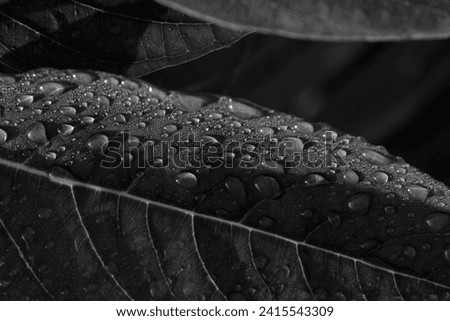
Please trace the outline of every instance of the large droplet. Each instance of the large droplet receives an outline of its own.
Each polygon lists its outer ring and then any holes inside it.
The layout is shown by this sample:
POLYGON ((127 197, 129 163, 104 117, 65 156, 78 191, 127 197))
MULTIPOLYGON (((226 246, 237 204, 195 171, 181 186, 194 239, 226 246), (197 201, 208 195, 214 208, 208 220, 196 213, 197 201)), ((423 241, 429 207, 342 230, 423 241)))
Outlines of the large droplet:
POLYGON ((447 246, 444 251, 444 256, 448 262, 449 260, 450 262, 450 245, 447 245, 447 246))
POLYGON ((7 132, 0 128, 0 145, 3 144, 7 141, 8 137, 7 132))
POLYGON ((203 97, 187 95, 187 94, 178 93, 178 98, 181 104, 184 108, 185 110, 190 111, 195 111, 203 107, 207 102, 205 98, 203 97))
POLYGON ((407 187, 407 191, 410 196, 416 200, 421 201, 425 201, 428 197, 430 193, 430 191, 426 188, 421 186, 415 185, 411 185, 407 187))
POLYGON ((49 82, 42 84, 37 88, 41 91, 46 95, 57 95, 61 94, 67 89, 67 85, 61 84, 63 83, 52 82, 49 82))
POLYGON ((75 108, 70 106, 65 106, 60 109, 60 110, 63 115, 68 116, 72 116, 76 115, 77 112, 75 108))
POLYGON ((273 177, 265 176, 259 176, 254 179, 254 184, 257 190, 258 190, 262 197, 267 198, 271 198, 275 196, 280 193, 280 187, 278 183, 273 177))
POLYGON ((43 145, 47 143, 48 141, 46 134, 46 130, 44 126, 41 122, 36 122, 28 133, 27 136, 30 141, 38 145, 43 145))
POLYGON ((96 80, 97 78, 97 76, 93 73, 81 71, 75 71, 72 75, 73 79, 78 82, 86 85, 90 84, 96 80))
POLYGON ((21 106, 29 106, 33 103, 34 99, 34 96, 32 95, 19 95, 17 99, 18 105, 21 106))
POLYGON ((261 127, 258 129, 258 133, 262 135, 263 136, 273 136, 275 132, 273 128, 269 127, 261 127))
POLYGON ((197 177, 193 174, 190 172, 180 172, 175 176, 175 180, 177 184, 186 189, 192 189, 196 187, 197 185, 197 177))
POLYGON ((450 223, 450 214, 442 212, 436 212, 430 214, 425 217, 425 221, 428 226, 432 229, 436 231, 441 230, 448 226, 450 223))
POLYGON ((169 125, 164 126, 164 130, 165 130, 170 133, 177 131, 178 129, 177 125, 171 124, 167 124, 169 125))
POLYGON ((113 116, 114 121, 116 121, 118 123, 126 123, 126 119, 124 115, 119 113, 118 113, 113 116))
POLYGON ((287 155, 295 153, 302 153, 303 147, 304 145, 301 139, 294 137, 284 137, 281 142, 280 147, 280 151, 283 151, 284 148, 284 155, 287 155))
POLYGON ((382 185, 388 182, 389 178, 389 177, 386 173, 378 171, 372 174, 372 179, 378 184, 382 185))
POLYGON ((327 183, 328 182, 326 178, 320 174, 312 173, 305 176, 305 184, 311 186, 315 186, 327 183))
POLYGON ((57 128, 59 134, 63 136, 66 136, 72 134, 74 127, 72 125, 66 124, 61 124, 60 126, 59 124, 58 130, 57 128))
POLYGON ((342 223, 342 219, 340 215, 337 213, 332 212, 332 213, 329 214, 327 218, 328 221, 333 228, 336 229, 340 227, 342 223))
POLYGON ((403 250, 405 255, 411 258, 414 258, 415 257, 417 252, 416 253, 416 249, 412 246, 408 245, 409 246, 405 246, 403 250))
POLYGON ((106 135, 102 134, 96 134, 89 138, 89 139, 87 143, 88 148, 94 152, 99 153, 106 150, 107 146, 109 142, 109 139, 106 135))
POLYGON ((260 117, 263 115, 261 111, 253 107, 243 103, 234 100, 228 99, 228 108, 230 111, 232 115, 241 119, 250 119, 260 117))
POLYGON ((226 180, 225 184, 226 188, 234 195, 240 197, 245 197, 246 191, 245 193, 245 189, 242 183, 238 178, 234 177, 230 177, 226 180))
POLYGON ((350 210, 351 211, 357 213, 363 213, 367 212, 370 204, 370 195, 368 194, 358 194, 350 197, 347 202, 347 205, 350 210))
POLYGON ((372 150, 364 150, 363 153, 363 157, 367 160, 373 164, 378 165, 386 165, 390 163, 391 162, 391 158, 372 150))
POLYGON ((15 77, 8 75, 4 74, 0 74, 0 84, 12 84, 16 82, 16 81, 15 77))
POLYGON ((359 177, 356 172, 350 169, 348 169, 344 172, 343 177, 344 181, 349 184, 357 184, 359 181, 359 177))
POLYGON ((268 228, 272 227, 275 223, 275 220, 270 217, 266 216, 261 216, 259 220, 259 224, 264 228, 268 228))
POLYGON ((302 133, 312 133, 314 130, 314 128, 312 124, 308 122, 302 121, 298 122, 296 122, 293 126, 296 131, 302 133))

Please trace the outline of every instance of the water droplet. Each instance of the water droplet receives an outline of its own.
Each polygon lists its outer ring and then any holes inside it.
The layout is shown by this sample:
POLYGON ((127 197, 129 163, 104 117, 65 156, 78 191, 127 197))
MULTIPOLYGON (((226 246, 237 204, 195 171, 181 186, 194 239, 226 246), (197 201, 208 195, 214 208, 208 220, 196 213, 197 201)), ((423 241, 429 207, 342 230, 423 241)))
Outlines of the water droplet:
POLYGON ((7 141, 8 137, 7 132, 0 128, 0 145, 3 144, 7 141))
POLYGON ((177 125, 171 124, 167 124, 169 125, 164 126, 164 130, 165 130, 170 133, 177 131, 178 129, 177 125))
POLYGON ((272 128, 268 127, 262 127, 258 129, 258 133, 264 136, 269 135, 269 136, 273 136, 274 134, 274 130, 272 128))
POLYGON ((109 142, 109 138, 106 135, 102 134, 96 134, 89 138, 89 139, 87 143, 88 148, 94 152, 99 153, 106 150, 107 146, 109 142))
POLYGON ((238 178, 234 177, 230 177, 226 180, 225 184, 226 188, 233 194, 236 196, 241 197, 245 197, 246 191, 245 193, 245 189, 242 183, 238 178))
POLYGON ((311 218, 313 216, 313 212, 310 210, 308 209, 300 213, 300 215, 306 218, 311 218))
POLYGON ((45 159, 48 161, 53 161, 57 158, 57 154, 53 152, 49 152, 45 154, 45 159))
POLYGON ((425 220, 428 226, 432 229, 436 231, 441 230, 450 224, 450 214, 442 212, 437 212, 429 214, 425 218, 425 220))
POLYGON ((415 185, 411 185, 407 187, 407 190, 408 194, 416 200, 420 201, 424 201, 428 198, 430 191, 426 188, 421 186, 415 185))
POLYGON ((226 99, 228 103, 228 108, 232 115, 241 119, 250 119, 260 117, 262 116, 262 112, 259 110, 246 104, 234 100, 228 99, 226 99))
POLYGON ((97 100, 101 106, 102 105, 106 106, 110 105, 110 100, 106 97, 102 95, 101 94, 98 98, 97 96, 97 100))
POLYGON ((39 86, 38 89, 44 93, 46 95, 58 95, 63 93, 67 88, 67 86, 61 83, 53 82, 48 82, 39 86))
POLYGON ((73 79, 78 82, 86 85, 90 84, 96 80, 97 78, 97 77, 94 73, 79 71, 75 71, 72 75, 73 79))
POLYGON ((17 99, 18 105, 21 106, 29 106, 33 103, 34 99, 34 96, 32 95, 20 95, 17 99))
POLYGON ((93 124, 95 120, 93 117, 87 116, 83 116, 81 119, 81 124, 93 124))
POLYGON ((311 133, 315 130, 314 129, 312 124, 308 122, 300 121, 301 122, 296 122, 293 126, 296 131, 302 133, 311 133))
POLYGON ((313 174, 308 174, 305 178, 305 184, 311 186, 315 186, 323 184, 328 182, 328 180, 320 174, 312 173, 313 174))
POLYGON ((119 86, 119 82, 117 78, 112 77, 108 77, 103 80, 104 84, 105 83, 114 89, 118 87, 119 86))
POLYGON ((124 89, 126 89, 133 92, 133 91, 137 91, 139 88, 140 87, 139 84, 129 79, 123 79, 125 80, 121 81, 120 86, 124 89))
POLYGON ((166 111, 162 109, 159 109, 155 111, 155 116, 160 117, 164 117, 166 115, 166 111))
POLYGON ((337 213, 330 213, 327 218, 329 223, 330 223, 333 228, 336 229, 340 227, 342 223, 342 219, 340 215, 337 213))
POLYGON ((377 240, 367 240, 360 244, 360 246, 361 248, 367 251, 374 249, 378 247, 379 243, 377 240))
POLYGON ((409 245, 404 247, 403 251, 405 255, 411 258, 414 258, 415 257, 417 253, 416 254, 416 249, 413 247, 409 245))
POLYGON ((378 184, 382 185, 388 182, 389 178, 389 177, 386 173, 382 172, 376 172, 372 174, 372 179, 378 184))
POLYGON ((447 245, 446 249, 444 251, 444 255, 447 261, 450 261, 450 245, 447 245))
POLYGON ((378 165, 386 165, 390 163, 391 161, 392 160, 388 157, 375 151, 371 150, 365 150, 363 153, 363 157, 367 160, 373 164, 378 165))
POLYGON ((0 84, 12 84, 16 82, 16 81, 15 77, 8 75, 4 74, 0 74, 0 84))
POLYGON ((175 180, 177 184, 186 189, 192 189, 196 187, 197 185, 197 177, 193 174, 189 172, 180 172, 175 176, 175 180))
POLYGON ((62 124, 60 125, 59 125, 57 130, 60 135, 65 136, 72 134, 74 127, 72 125, 66 124, 62 124))
POLYGON ((271 198, 277 195, 280 191, 280 187, 278 183, 273 177, 265 176, 259 176, 254 179, 254 184, 256 188, 259 192, 264 198, 271 198))
POLYGON ((391 214, 391 215, 396 213, 396 208, 394 206, 389 205, 387 206, 386 207, 385 205, 384 210, 387 214, 391 214))
POLYGON ((60 109, 60 110, 63 115, 68 116, 72 116, 76 115, 77 112, 75 108, 69 106, 65 106, 60 109))
POLYGON ((304 145, 301 139, 294 137, 284 137, 281 141, 280 147, 280 151, 284 149, 284 155, 296 153, 302 153, 303 147, 304 145))
POLYGON ((350 197, 348 201, 347 200, 347 205, 350 210, 351 211, 357 213, 363 213, 367 212, 370 204, 370 198, 369 194, 358 194, 350 197))
POLYGON ((125 116, 119 113, 117 115, 116 113, 113 117, 114 121, 116 121, 118 123, 126 123, 126 119, 125 116))
POLYGON ((259 220, 259 224, 264 228, 268 228, 272 227, 275 223, 275 220, 267 216, 261 216, 259 220))
POLYGON ((359 177, 356 172, 350 169, 348 169, 344 172, 343 176, 343 180, 344 179, 346 183, 351 184, 357 184, 359 181, 359 177))
POLYGON ((36 122, 28 133, 27 136, 30 141, 38 145, 43 145, 47 143, 48 141, 46 135, 46 130, 44 126, 41 122, 36 122))
POLYGON ((219 113, 213 113, 209 114, 209 116, 211 119, 218 120, 223 118, 223 115, 219 113))

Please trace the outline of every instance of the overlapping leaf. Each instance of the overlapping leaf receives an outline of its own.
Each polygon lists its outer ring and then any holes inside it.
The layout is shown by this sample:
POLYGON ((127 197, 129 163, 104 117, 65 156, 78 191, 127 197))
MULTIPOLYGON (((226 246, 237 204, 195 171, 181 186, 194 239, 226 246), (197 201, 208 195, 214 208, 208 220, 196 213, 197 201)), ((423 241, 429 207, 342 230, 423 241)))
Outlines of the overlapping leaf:
POLYGON ((261 0, 239 1, 217 0, 208 1, 194 0, 158 0, 158 2, 195 17, 199 17, 230 28, 250 30, 304 39, 349 40, 390 40, 446 38, 450 35, 449 2, 444 0, 431 1, 419 0, 408 1, 398 0, 321 0, 317 1, 297 0, 261 0))
POLYGON ((167 92, 145 83, 105 73, 45 69, 14 76, 3 74, 0 99, 0 294, 3 299, 156 299, 301 300, 450 299, 450 221, 448 188, 378 147, 372 146, 361 139, 337 132, 330 134, 334 141, 346 142, 339 154, 348 165, 311 168, 302 164, 287 168, 282 156, 262 153, 264 161, 255 167, 237 166, 237 162, 249 158, 242 150, 227 150, 224 156, 233 166, 213 168, 206 166, 177 168, 175 160, 185 155, 180 144, 168 155, 158 151, 146 162, 145 146, 160 146, 160 142, 194 134, 206 142, 246 142, 251 146, 270 133, 280 141, 294 141, 294 149, 310 150, 307 141, 320 140, 330 128, 322 124, 312 124, 292 116, 260 108, 231 99, 211 96, 196 97, 167 92), (111 168, 100 163, 114 159, 118 154, 123 165, 111 168))
POLYGON ((19 0, 0 3, 0 61, 10 69, 22 71, 35 67, 84 68, 93 68, 136 76, 143 75, 162 68, 182 63, 202 56, 210 52, 230 45, 241 37, 244 33, 227 30, 208 23, 197 21, 149 1, 140 0, 107 2, 94 0, 70 1, 19 0))

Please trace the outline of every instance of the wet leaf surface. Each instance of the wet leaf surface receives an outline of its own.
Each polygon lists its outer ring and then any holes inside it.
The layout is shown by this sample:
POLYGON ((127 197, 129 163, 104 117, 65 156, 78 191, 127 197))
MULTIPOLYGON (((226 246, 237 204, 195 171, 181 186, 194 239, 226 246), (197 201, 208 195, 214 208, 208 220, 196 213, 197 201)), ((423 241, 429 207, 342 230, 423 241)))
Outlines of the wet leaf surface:
POLYGON ((342 0, 323 0, 317 1, 291 0, 239 1, 217 0, 212 1, 190 0, 158 0, 158 2, 195 17, 210 21, 231 28, 239 30, 250 30, 290 37, 304 39, 351 40, 388 40, 446 38, 450 35, 449 3, 444 0, 431 1, 419 0, 408 1, 398 0, 381 0, 377 1, 359 0, 346 1, 342 0))
POLYGON ((3 299, 104 299, 172 300, 177 299, 214 300, 339 300, 446 300, 450 299, 450 217, 448 188, 382 148, 328 127, 231 98, 211 95, 193 96, 164 90, 144 82, 110 74, 87 71, 46 69, 0 77, 0 294, 3 299), (146 162, 145 146, 159 146, 162 141, 175 139, 177 135, 188 139, 190 132, 205 142, 245 142, 247 150, 253 151, 265 134, 270 133, 285 145, 292 141, 287 155, 261 153, 261 162, 256 167, 236 165, 257 155, 234 149, 224 151, 224 158, 233 166, 189 166, 180 168, 174 159, 184 159, 185 151, 179 143, 168 155, 159 150, 146 162), (348 166, 336 163, 311 169, 303 164, 291 168, 285 165, 292 152, 302 150, 314 154, 310 141, 322 141, 326 131, 333 141, 345 143, 338 153, 348 166), (119 160, 123 166, 108 169, 104 162, 119 160))
POLYGON ((11 70, 22 71, 37 67, 80 68, 92 68, 135 76, 141 76, 159 69, 179 64, 202 56, 210 52, 230 45, 242 37, 244 33, 224 29, 208 23, 198 21, 149 1, 140 0, 107 2, 94 0, 72 1, 19 0, 0 3, 0 61, 11 70))

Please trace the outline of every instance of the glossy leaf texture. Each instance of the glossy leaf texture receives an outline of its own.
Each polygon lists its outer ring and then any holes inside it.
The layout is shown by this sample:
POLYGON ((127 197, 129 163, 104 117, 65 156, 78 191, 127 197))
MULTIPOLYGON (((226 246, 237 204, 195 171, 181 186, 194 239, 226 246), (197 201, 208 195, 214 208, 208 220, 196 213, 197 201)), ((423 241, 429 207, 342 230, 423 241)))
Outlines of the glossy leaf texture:
POLYGON ((420 0, 405 1, 401 0, 321 0, 317 1, 299 0, 243 0, 239 1, 217 0, 208 1, 194 0, 156 0, 160 3, 195 17, 210 21, 231 28, 239 30, 249 30, 303 39, 344 40, 364 40, 373 41, 446 38, 450 35, 449 1, 441 0, 430 1, 420 0))
POLYGON ((380 147, 371 145, 361 138, 338 132, 321 123, 310 123, 302 119, 231 98, 211 95, 193 96, 161 89, 144 82, 101 72, 43 69, 15 75, 2 75, 0 89, 0 295, 1 299, 117 300, 450 300, 450 203, 448 188, 380 147), (246 150, 260 150, 255 144, 268 134, 282 143, 293 142, 286 155, 260 152, 262 161, 256 166, 237 166, 239 161, 254 157, 230 144, 223 155, 232 166, 178 166, 174 159, 186 159, 186 150, 176 143, 168 155, 159 148, 147 163, 144 146, 160 146, 161 141, 196 136, 205 142, 247 142, 246 150), (304 164, 289 167, 283 162, 295 151, 302 150, 317 156, 309 141, 322 141, 327 131, 334 143, 344 142, 338 153, 347 165, 332 164, 313 168, 304 164), (122 165, 112 168, 101 163, 118 154, 122 165))
POLYGON ((195 20, 179 13, 161 6, 152 1, 141 0, 125 1, 112 1, 88 0, 77 1, 65 0, 20 0, 0 3, 0 62, 13 71, 22 71, 38 67, 75 68, 91 68, 114 72, 132 76, 141 76, 159 69, 179 64, 202 56, 212 51, 229 46, 242 37, 245 33, 224 29, 212 24, 195 20))

